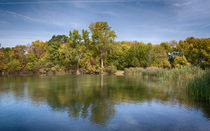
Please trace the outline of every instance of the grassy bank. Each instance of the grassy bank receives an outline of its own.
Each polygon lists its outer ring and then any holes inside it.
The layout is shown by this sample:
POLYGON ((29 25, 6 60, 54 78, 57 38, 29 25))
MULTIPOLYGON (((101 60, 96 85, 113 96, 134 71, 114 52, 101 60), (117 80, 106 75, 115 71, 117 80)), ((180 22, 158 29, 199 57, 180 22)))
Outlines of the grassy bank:
POLYGON ((199 75, 204 73, 205 71, 198 67, 186 67, 180 68, 166 69, 153 67, 149 67, 147 68, 126 68, 125 70, 125 74, 127 75, 131 74, 134 75, 138 75, 144 77, 158 77, 164 80, 168 80, 181 79, 192 78, 196 75, 199 75))
POLYGON ((166 82, 170 82, 177 83, 180 87, 180 85, 186 87, 191 95, 201 98, 200 97, 210 100, 210 70, 208 69, 204 70, 198 67, 186 67, 180 68, 166 69, 151 67, 147 68, 129 68, 125 69, 125 75, 137 75, 138 77, 147 78, 157 78, 162 81, 166 82))
POLYGON ((190 82, 188 85, 188 89, 189 93, 193 95, 194 96, 205 98, 205 99, 210 100, 210 70, 208 70, 203 73, 203 74, 195 76, 190 82))

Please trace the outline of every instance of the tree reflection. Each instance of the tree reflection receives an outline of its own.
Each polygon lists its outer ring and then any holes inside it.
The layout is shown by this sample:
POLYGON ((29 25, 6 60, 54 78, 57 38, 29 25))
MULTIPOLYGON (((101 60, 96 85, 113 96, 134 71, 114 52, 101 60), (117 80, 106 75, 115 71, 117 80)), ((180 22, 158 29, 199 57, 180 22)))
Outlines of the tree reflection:
POLYGON ((210 118, 210 103, 207 103, 201 100, 199 101, 192 98, 188 96, 184 88, 179 88, 172 85, 167 85, 159 84, 155 81, 151 81, 145 80, 141 81, 139 78, 129 77, 106 76, 87 75, 82 76, 48 76, 43 78, 35 77, 14 77, 0 78, 0 95, 6 92, 12 93, 19 101, 21 98, 25 99, 29 99, 38 104, 47 103, 53 110, 60 111, 64 111, 69 113, 69 117, 78 118, 89 119, 91 122, 99 124, 104 125, 114 116, 115 112, 115 105, 122 102, 130 103, 139 103, 155 101, 159 101, 164 104, 183 104, 191 108, 196 108, 200 109, 205 113, 206 117, 210 118))

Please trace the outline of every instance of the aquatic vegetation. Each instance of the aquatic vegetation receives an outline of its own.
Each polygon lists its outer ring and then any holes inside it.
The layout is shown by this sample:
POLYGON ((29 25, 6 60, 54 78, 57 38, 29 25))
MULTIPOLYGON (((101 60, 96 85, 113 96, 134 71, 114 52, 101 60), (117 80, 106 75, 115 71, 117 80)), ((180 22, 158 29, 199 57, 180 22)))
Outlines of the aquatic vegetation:
POLYGON ((185 67, 181 68, 174 68, 170 70, 167 70, 169 71, 163 73, 163 76, 165 80, 170 79, 179 79, 179 80, 181 79, 186 80, 192 78, 197 75, 199 75, 205 72, 203 71, 205 70, 200 69, 202 68, 196 67, 185 67))
POLYGON ((200 75, 195 76, 193 80, 191 80, 191 81, 188 85, 188 89, 189 93, 195 96, 201 97, 203 98, 207 98, 205 99, 210 100, 210 70, 206 70, 208 71, 204 71, 206 72, 200 75))
POLYGON ((167 70, 165 69, 153 67, 145 68, 129 68, 125 69, 125 74, 127 75, 131 74, 134 75, 138 75, 139 77, 146 78, 157 78, 164 82, 177 83, 179 86, 187 88, 189 93, 194 96, 200 98, 200 97, 204 97, 206 99, 210 100, 210 70, 208 69, 204 70, 199 67, 192 66, 192 67, 175 68, 167 70))
POLYGON ((146 76, 155 77, 160 77, 164 80, 178 79, 185 78, 185 79, 188 78, 192 78, 196 75, 202 74, 205 71, 201 69, 201 68, 193 66, 194 67, 188 67, 178 68, 168 69, 168 70, 166 69, 154 67, 150 67, 143 69, 145 68, 126 68, 125 70, 125 74, 138 74, 142 76, 142 77, 146 76))

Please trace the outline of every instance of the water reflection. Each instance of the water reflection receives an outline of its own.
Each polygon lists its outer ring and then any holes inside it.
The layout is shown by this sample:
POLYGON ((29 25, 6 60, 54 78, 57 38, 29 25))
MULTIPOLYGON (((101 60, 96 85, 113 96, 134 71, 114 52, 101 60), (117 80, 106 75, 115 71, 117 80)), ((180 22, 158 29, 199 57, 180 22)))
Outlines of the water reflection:
MULTIPOLYGON (((131 104, 140 104, 149 103, 153 104, 156 103, 160 103, 164 105, 176 106, 185 107, 189 110, 195 109, 200 110, 204 113, 204 115, 208 120, 210 117, 210 102, 198 99, 193 97, 186 94, 185 88, 178 87, 170 83, 161 84, 156 81, 146 80, 141 80, 135 77, 104 76, 88 75, 81 76, 51 76, 41 77, 37 76, 29 77, 4 77, 0 78, 0 99, 5 99, 7 95, 14 97, 16 101, 30 101, 34 104, 39 105, 49 105, 52 110, 62 112, 67 112, 70 118, 81 119, 87 119, 91 122, 104 126, 108 125, 107 124, 115 116, 117 107, 121 106, 122 103, 131 104)), ((130 122, 135 124, 135 121, 128 117, 125 118, 130 122)), ((126 109, 125 105, 121 107, 126 109)))

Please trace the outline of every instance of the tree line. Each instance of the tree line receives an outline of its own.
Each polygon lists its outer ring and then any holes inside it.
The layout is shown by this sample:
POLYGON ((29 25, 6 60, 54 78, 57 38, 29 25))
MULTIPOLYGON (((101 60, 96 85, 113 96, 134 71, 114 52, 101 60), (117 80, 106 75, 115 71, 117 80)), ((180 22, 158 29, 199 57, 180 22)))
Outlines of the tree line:
POLYGON ((69 36, 63 35, 54 35, 50 40, 45 42, 37 40, 28 45, 20 45, 10 48, 0 47, 0 73, 26 73, 30 72, 37 73, 62 72, 75 73, 79 74, 80 72, 87 73, 99 73, 104 71, 111 73, 117 70, 122 70, 129 67, 146 67, 175 68, 180 68, 186 66, 198 66, 202 68, 208 68, 210 65, 210 38, 199 38, 189 37, 184 40, 177 41, 163 42, 158 45, 154 45, 151 43, 146 43, 134 41, 114 41, 117 36, 114 30, 109 26, 107 22, 96 22, 89 25, 89 31, 83 29, 81 33, 77 30, 70 31, 69 36))

